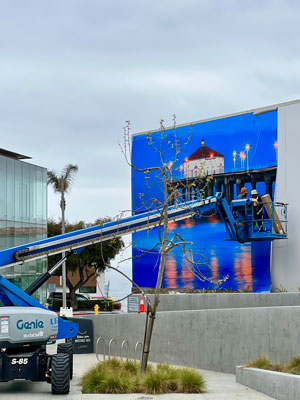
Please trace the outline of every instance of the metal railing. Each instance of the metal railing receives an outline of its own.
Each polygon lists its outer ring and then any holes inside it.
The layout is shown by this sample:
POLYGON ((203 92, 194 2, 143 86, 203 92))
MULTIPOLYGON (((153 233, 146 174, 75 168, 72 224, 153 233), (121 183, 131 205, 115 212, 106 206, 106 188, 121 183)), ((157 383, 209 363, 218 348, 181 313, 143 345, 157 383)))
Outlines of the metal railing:
MULTIPOLYGON (((118 343, 116 339, 114 338, 110 338, 107 347, 106 344, 105 340, 103 337, 99 337, 96 342, 96 357, 99 362, 104 361, 105 361, 106 357, 106 349, 108 350, 107 354, 109 359, 112 357, 117 357, 118 343), (102 343, 103 345, 103 351, 104 352, 100 353, 99 348, 102 343), (98 355, 103 354, 103 359, 102 361, 98 355), (114 355, 112 355, 112 350, 114 344, 114 355)), ((130 358, 130 345, 128 341, 129 340, 124 339, 121 343, 119 356, 121 359, 126 358, 130 358), (124 353, 126 347, 126 356, 127 357, 125 357, 124 353)), ((134 359, 136 362, 137 358, 137 354, 139 346, 141 347, 141 352, 143 347, 142 343, 139 341, 135 343, 134 352, 134 359)))

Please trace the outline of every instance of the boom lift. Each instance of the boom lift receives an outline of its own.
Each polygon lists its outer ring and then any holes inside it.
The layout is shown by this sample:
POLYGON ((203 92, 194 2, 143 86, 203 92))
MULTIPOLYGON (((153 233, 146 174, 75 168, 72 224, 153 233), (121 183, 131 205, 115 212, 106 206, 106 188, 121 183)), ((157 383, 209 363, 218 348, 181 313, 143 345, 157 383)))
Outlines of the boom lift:
MULTIPOLYGON (((47 309, 31 296, 37 289, 43 285, 71 254, 76 254, 87 246, 130 233, 152 228, 159 225, 161 221, 161 210, 153 210, 115 221, 67 233, 0 251, 0 268, 21 264, 27 261, 63 252, 67 254, 53 267, 42 275, 29 287, 23 291, 0 275, 0 299, 4 305, 0 310, 0 382, 18 379, 25 379, 35 381, 46 381, 51 383, 53 394, 68 394, 73 362, 72 345, 68 343, 62 343, 58 345, 58 353, 53 355, 46 354, 46 342, 75 337, 78 331, 78 325, 57 316, 57 314, 47 309)), ((286 205, 280 204, 282 211, 280 221, 275 210, 277 205, 273 203, 268 206, 269 211, 268 219, 264 220, 265 230, 259 233, 255 230, 253 216, 253 209, 247 200, 232 201, 231 209, 221 192, 205 199, 186 202, 168 207, 168 217, 170 221, 177 221, 187 218, 200 217, 208 213, 218 212, 226 227, 227 239, 242 242, 251 241, 281 239, 287 237, 286 205), (286 226, 279 232, 273 227, 282 225, 286 226)))

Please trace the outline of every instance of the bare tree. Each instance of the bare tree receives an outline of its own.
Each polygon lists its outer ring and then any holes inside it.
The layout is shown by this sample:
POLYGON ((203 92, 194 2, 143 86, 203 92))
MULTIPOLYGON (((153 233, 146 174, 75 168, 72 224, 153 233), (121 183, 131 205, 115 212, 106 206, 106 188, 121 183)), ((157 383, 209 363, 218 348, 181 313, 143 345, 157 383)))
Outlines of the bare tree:
MULTIPOLYGON (((147 299, 147 315, 145 329, 143 350, 141 368, 142 372, 146 371, 153 329, 158 305, 167 253, 175 247, 180 248, 185 258, 196 276, 203 281, 211 281, 211 279, 205 276, 201 271, 201 265, 205 264, 208 265, 206 260, 202 254, 197 255, 200 261, 194 261, 193 243, 187 242, 176 232, 171 238, 167 237, 169 220, 168 213, 168 208, 170 204, 174 204, 175 206, 183 201, 177 187, 172 184, 173 178, 172 170, 182 149, 190 140, 192 132, 192 126, 187 140, 182 144, 177 136, 176 129, 176 118, 174 114, 173 119, 173 127, 172 138, 168 137, 165 129, 163 120, 160 121, 160 139, 156 145, 150 132, 146 136, 148 144, 159 157, 160 165, 151 166, 144 168, 140 168, 133 164, 131 157, 130 121, 126 121, 126 125, 124 128, 124 145, 121 149, 129 166, 133 169, 145 175, 145 184, 149 191, 148 196, 144 196, 144 192, 139 194, 142 204, 143 209, 150 210, 156 209, 160 214, 160 221, 158 225, 158 242, 153 248, 159 246, 160 259, 158 271, 158 275, 155 290, 153 304, 147 299), (151 196, 150 173, 155 173, 155 180, 160 183, 162 192, 162 198, 160 199, 151 196), (168 154, 168 163, 163 157, 168 154), (170 161, 170 153, 173 155, 170 161)), ((198 178, 202 183, 202 194, 209 182, 210 178, 204 177, 200 174, 198 178)), ((229 277, 225 277, 217 282, 219 284, 229 277)))

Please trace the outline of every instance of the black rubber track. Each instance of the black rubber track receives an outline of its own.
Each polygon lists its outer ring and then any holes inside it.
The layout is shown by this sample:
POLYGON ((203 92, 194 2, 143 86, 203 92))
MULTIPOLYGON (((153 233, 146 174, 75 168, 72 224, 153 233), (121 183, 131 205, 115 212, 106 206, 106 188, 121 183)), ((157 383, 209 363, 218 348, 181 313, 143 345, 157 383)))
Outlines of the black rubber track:
POLYGON ((70 379, 69 358, 69 354, 59 353, 61 354, 56 354, 52 356, 51 365, 51 378, 52 394, 68 394, 70 389, 70 379))
POLYGON ((73 348, 72 343, 59 343, 57 347, 57 353, 61 353, 68 354, 70 359, 70 378, 72 381, 73 375, 73 348))

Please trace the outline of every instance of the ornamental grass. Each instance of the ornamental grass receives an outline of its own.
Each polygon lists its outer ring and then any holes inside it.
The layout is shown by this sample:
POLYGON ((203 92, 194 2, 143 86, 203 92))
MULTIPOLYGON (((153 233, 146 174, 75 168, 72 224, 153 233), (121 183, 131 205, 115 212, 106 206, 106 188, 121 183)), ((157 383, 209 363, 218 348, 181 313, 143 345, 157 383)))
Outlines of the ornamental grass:
POLYGON ((256 360, 248 362, 245 366, 245 367, 262 369, 287 373, 300 375, 300 357, 293 357, 290 361, 285 364, 282 364, 277 362, 273 362, 265 356, 260 355, 256 360))
POLYGON ((88 371, 81 379, 82 389, 82 393, 93 393, 97 394, 104 393, 118 394, 133 393, 155 394, 172 393, 201 393, 205 392, 205 382, 203 377, 197 370, 184 368, 175 368, 169 365, 164 364, 160 364, 156 366, 148 365, 146 373, 142 374, 140 371, 140 363, 128 360, 124 362, 119 359, 114 358, 99 364, 88 371))

